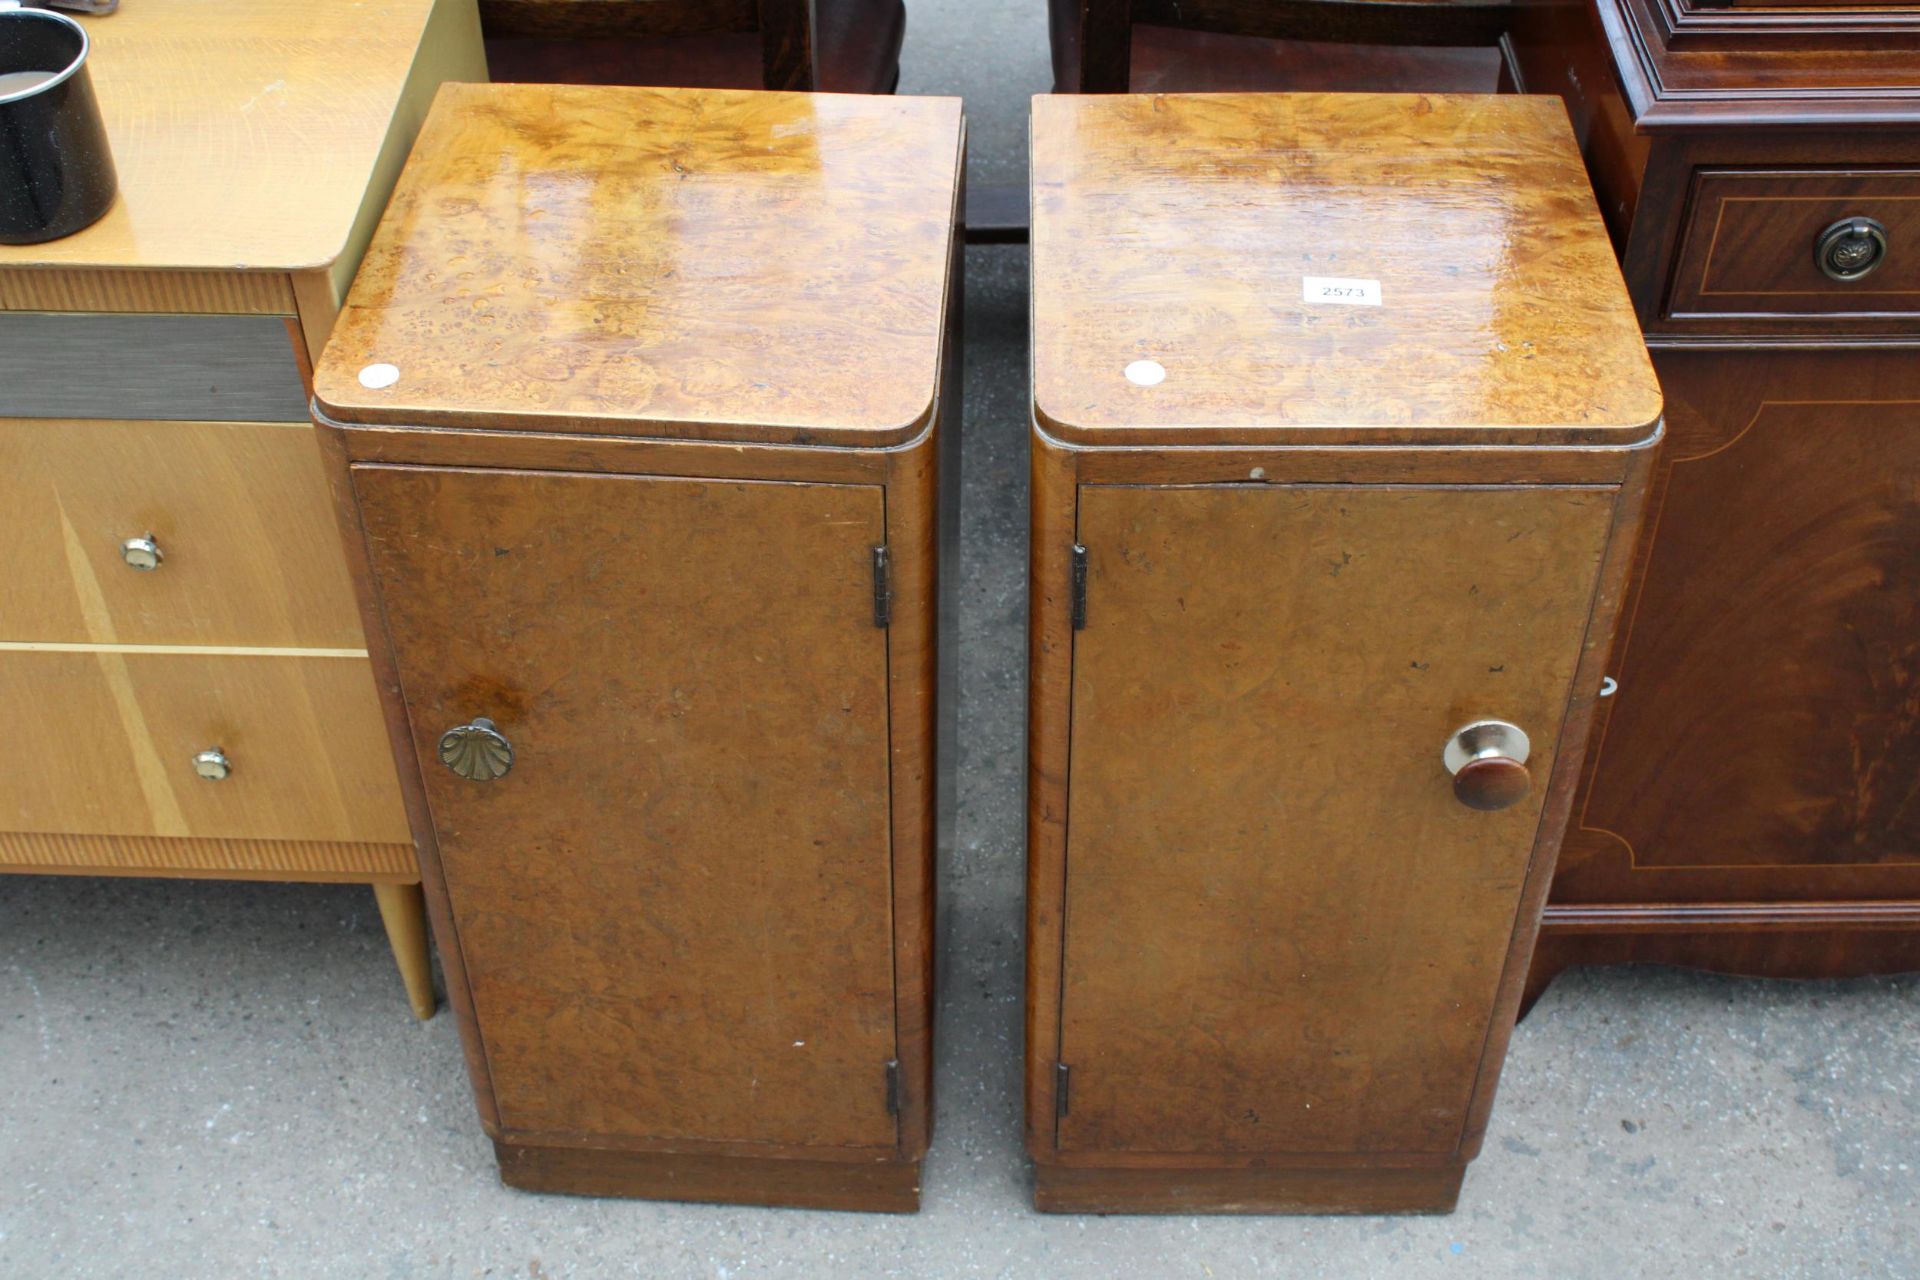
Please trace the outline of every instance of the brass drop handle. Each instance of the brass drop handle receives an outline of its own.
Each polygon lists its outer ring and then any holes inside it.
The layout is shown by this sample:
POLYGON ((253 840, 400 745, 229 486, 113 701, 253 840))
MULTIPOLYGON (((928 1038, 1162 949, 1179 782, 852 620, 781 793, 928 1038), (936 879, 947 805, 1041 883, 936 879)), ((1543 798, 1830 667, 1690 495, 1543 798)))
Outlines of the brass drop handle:
POLYGON ((217 746, 197 753, 193 758, 193 766, 196 773, 200 778, 210 781, 221 781, 227 778, 232 771, 231 761, 222 749, 217 746))
POLYGON ((1501 810, 1519 802, 1530 791, 1531 779, 1525 764, 1531 748, 1527 735, 1517 726, 1497 719, 1472 722, 1455 731, 1443 748, 1443 763, 1453 778, 1454 797, 1469 808, 1485 811, 1501 810))
POLYGON ((489 718, 480 717, 445 731, 438 741, 437 754, 448 769, 461 778, 478 782, 490 782, 507 774, 513 766, 514 756, 512 745, 489 718))
POLYGON ((136 571, 153 571, 159 567, 164 559, 164 555, 154 535, 150 532, 142 536, 127 539, 121 544, 120 551, 123 562, 136 571))
POLYGON ((1828 278, 1841 282, 1851 282, 1861 279, 1879 267, 1887 255, 1889 244, 1885 226, 1873 218, 1857 216, 1840 219, 1825 229, 1816 241, 1815 254, 1817 265, 1828 278))

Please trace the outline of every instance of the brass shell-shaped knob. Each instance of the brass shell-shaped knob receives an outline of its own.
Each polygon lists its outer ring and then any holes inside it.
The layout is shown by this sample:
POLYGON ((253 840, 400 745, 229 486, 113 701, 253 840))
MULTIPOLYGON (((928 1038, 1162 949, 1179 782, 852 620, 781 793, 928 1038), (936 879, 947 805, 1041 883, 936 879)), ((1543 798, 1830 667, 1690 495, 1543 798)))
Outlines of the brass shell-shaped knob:
POLYGON ((1472 722, 1455 731, 1443 750, 1443 763, 1454 780, 1454 797, 1469 808, 1485 811, 1501 810, 1519 802, 1530 791, 1531 777, 1525 766, 1530 750, 1529 738, 1519 727, 1503 721, 1489 720, 1472 722))
POLYGON ((1889 244, 1885 226, 1873 218, 1856 216, 1842 219, 1826 228, 1817 239, 1815 249, 1816 262, 1823 274, 1837 282, 1850 282, 1863 278, 1881 265, 1887 255, 1889 244))
POLYGON ((505 776, 513 767, 514 753, 511 744, 497 729, 490 719, 482 717, 447 730, 438 740, 437 753, 443 764, 456 775, 471 781, 488 782, 505 776))
POLYGON ((124 563, 133 570, 146 572, 158 569, 164 559, 164 555, 152 532, 142 536, 127 539, 121 544, 120 551, 124 563))
POLYGON ((193 758, 193 766, 196 773, 200 778, 210 781, 220 781, 226 779, 232 771, 231 761, 220 747, 214 747, 197 753, 193 758))

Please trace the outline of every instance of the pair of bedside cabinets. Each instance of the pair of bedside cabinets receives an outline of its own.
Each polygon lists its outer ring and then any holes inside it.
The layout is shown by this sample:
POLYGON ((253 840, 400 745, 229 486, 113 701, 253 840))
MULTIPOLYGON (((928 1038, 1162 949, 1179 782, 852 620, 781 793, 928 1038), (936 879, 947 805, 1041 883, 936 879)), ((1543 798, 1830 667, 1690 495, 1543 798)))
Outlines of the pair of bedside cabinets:
MULTIPOLYGON (((956 100, 463 84, 442 89, 313 378, 317 421, 479 1110, 508 1183, 541 1190, 886 1210, 915 1208, 932 1119, 936 851, 951 812, 962 115, 956 100)), ((1034 112, 1032 550, 1027 1115, 1039 1206, 1060 1211, 1449 1209, 1485 1124, 1593 708, 1661 412, 1659 393, 1562 107, 1548 98, 1255 96, 1040 98, 1034 112)))

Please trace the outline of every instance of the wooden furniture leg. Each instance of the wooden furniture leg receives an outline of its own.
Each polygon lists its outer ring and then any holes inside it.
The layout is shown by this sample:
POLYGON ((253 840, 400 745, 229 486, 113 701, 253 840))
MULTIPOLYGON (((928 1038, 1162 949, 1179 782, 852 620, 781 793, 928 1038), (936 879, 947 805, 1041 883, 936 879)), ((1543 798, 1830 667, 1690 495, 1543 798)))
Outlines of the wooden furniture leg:
POLYGON ((420 884, 377 883, 372 886, 387 935, 413 1011, 421 1021, 433 1017, 436 1005, 429 954, 423 890, 420 884))

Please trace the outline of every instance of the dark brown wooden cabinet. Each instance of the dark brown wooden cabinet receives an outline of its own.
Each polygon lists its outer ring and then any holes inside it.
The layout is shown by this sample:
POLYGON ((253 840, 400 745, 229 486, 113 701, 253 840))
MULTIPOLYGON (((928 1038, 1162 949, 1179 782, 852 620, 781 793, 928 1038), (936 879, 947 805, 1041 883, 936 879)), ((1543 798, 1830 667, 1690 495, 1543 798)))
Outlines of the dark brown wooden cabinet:
POLYGON ((397 754, 482 1115, 509 1183, 534 1189, 871 1209, 912 1209, 929 1128, 932 907, 937 787, 938 543, 955 476, 955 225, 961 140, 958 103, 745 93, 493 86, 450 89, 436 105, 315 381, 321 424, 361 585, 397 754))
POLYGON ((1667 397, 1669 440, 1650 482, 1649 517, 1608 672, 1615 693, 1603 701, 1535 960, 1529 1002, 1567 965, 1657 961, 1768 976, 1839 976, 1920 968, 1920 700, 1916 700, 1914 618, 1920 607, 1920 264, 1920 10, 1908 5, 1706 5, 1687 0, 1596 0, 1525 6, 1514 43, 1528 90, 1563 94, 1571 109, 1667 397))
POLYGON ((1039 98, 1034 116, 1034 456, 1027 1117, 1040 1208, 1105 1211, 1404 1211, 1450 1209, 1483 1131, 1594 702, 1660 418, 1660 397, 1563 111, 1552 99, 1267 95, 1039 98), (1449 740, 1508 744, 1455 758, 1449 740))

